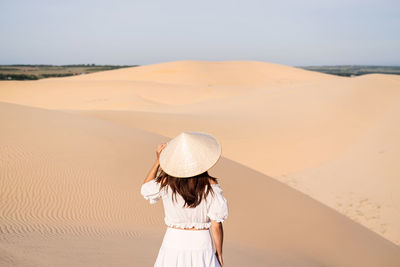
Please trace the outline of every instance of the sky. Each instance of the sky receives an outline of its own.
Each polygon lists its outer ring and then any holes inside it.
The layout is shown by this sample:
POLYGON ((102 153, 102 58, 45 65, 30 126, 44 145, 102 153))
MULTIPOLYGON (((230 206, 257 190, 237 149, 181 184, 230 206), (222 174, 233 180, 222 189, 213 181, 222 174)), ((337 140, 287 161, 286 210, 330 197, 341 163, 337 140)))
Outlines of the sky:
POLYGON ((259 0, 139 0, 114 0, 110 1, 98 0, 16 0, 10 1, 0 0, 0 64, 101 64, 142 65, 181 60, 198 60, 219 61, 242 60, 262 61, 294 66, 321 65, 400 65, 400 0, 394 0, 283 0, 279 1, 259 0))

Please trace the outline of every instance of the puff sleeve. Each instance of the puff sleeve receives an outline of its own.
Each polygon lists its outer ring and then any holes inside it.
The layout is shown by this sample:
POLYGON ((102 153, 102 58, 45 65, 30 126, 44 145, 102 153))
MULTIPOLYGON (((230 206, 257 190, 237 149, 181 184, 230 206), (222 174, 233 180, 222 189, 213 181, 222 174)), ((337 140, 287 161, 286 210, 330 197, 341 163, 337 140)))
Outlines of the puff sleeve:
POLYGON ((219 222, 223 222, 227 219, 228 215, 228 204, 226 198, 222 195, 222 191, 223 191, 219 184, 213 184, 212 187, 214 194, 210 193, 211 197, 211 202, 208 210, 207 215, 210 219, 219 222))
POLYGON ((155 203, 162 198, 162 195, 160 191, 160 184, 158 183, 153 179, 148 182, 144 183, 141 187, 141 193, 145 199, 149 200, 151 205, 155 203))

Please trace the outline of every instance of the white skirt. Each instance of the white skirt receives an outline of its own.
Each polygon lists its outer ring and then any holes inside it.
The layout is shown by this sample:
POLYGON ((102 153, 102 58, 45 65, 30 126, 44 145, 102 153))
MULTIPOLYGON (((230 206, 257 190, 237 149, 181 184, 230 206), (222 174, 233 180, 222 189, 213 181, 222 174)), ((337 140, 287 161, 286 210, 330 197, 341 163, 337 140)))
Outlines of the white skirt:
POLYGON ((168 227, 167 229, 155 263, 154 267, 220 267, 220 265, 215 254, 215 251, 209 230, 189 230, 177 229, 168 227))

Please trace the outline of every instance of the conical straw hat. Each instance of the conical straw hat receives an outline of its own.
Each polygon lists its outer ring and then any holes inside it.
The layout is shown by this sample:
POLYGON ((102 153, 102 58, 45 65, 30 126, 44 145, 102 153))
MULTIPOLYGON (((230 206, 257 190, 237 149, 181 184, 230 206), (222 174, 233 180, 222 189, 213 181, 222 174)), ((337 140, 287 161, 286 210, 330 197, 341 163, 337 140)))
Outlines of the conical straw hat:
POLYGON ((221 146, 215 138, 209 134, 200 132, 183 132, 168 142, 166 147, 161 152, 159 160, 160 162, 160 166, 164 172, 174 177, 185 178, 200 174, 208 170, 217 162, 221 155, 221 146))

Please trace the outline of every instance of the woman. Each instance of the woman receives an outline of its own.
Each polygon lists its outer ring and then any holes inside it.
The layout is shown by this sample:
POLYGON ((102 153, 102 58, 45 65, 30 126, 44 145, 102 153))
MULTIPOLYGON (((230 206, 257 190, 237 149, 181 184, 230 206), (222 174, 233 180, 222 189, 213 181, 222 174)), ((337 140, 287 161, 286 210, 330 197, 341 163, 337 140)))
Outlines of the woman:
POLYGON ((149 172, 141 188, 141 194, 153 204, 162 198, 165 214, 164 223, 168 226, 154 266, 159 267, 214 267, 223 266, 222 248, 223 242, 223 230, 222 223, 228 216, 228 203, 222 194, 222 190, 216 179, 208 174, 208 170, 217 162, 221 154, 221 147, 217 140, 209 134, 197 132, 184 132, 168 142, 159 145, 156 152, 157 158, 152 168, 149 172))

